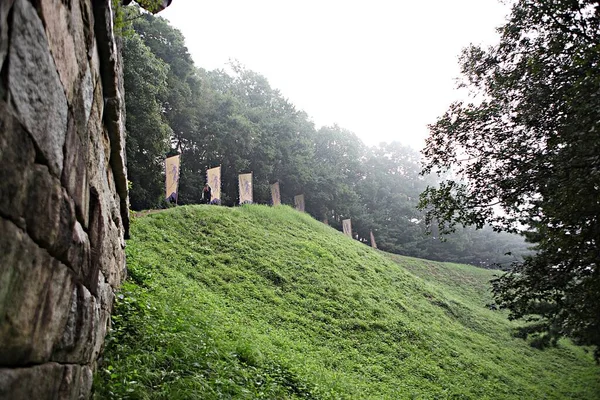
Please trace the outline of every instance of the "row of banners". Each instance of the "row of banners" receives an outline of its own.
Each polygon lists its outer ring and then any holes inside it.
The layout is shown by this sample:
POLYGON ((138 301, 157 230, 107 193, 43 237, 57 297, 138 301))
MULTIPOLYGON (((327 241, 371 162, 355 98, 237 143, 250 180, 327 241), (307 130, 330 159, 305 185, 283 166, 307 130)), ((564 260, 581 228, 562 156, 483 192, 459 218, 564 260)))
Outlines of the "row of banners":
MULTIPOLYGON (((180 163, 180 155, 166 158, 165 164, 166 176, 166 190, 165 195, 166 199, 177 203, 180 163)), ((253 202, 253 177, 252 172, 238 175, 239 193, 239 204, 248 204, 253 202)), ((206 181, 211 189, 211 203, 220 203, 221 197, 221 166, 207 170, 206 177, 206 181)), ((271 185, 271 189, 272 203, 274 206, 281 205, 281 201, 279 181, 271 185)), ((305 200, 303 194, 294 196, 294 208, 299 211, 305 212, 305 200)), ((343 233, 352 238, 352 230, 351 219, 346 219, 342 221, 343 233)), ((370 235, 371 247, 378 248, 371 230, 370 235)))

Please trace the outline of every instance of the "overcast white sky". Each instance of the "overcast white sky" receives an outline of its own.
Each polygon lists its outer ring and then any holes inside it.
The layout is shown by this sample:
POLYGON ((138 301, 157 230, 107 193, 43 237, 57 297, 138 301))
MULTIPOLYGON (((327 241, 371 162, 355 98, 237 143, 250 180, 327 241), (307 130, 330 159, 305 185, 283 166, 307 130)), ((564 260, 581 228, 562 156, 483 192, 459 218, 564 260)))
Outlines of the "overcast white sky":
POLYGON ((317 126, 337 124, 357 134, 366 144, 373 145, 383 141, 397 141, 420 150, 428 133, 426 125, 434 122, 460 94, 455 89, 455 78, 459 76, 458 59, 461 49, 471 43, 489 45, 499 41, 495 28, 501 25, 509 8, 495 0, 441 0, 419 1, 385 0, 174 0, 171 6, 160 14, 183 33, 188 48, 197 66, 207 69, 225 68, 229 59, 237 59, 248 68, 263 75, 295 105, 308 113, 317 126))

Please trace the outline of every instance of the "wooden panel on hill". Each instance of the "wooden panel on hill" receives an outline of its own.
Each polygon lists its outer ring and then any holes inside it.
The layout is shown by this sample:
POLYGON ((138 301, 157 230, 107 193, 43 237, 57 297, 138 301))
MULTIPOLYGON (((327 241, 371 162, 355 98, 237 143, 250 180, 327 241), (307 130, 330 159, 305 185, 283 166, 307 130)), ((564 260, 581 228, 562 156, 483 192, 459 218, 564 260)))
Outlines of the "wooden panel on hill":
POLYGON ((180 160, 180 155, 170 157, 165 160, 166 188, 165 197, 172 200, 177 201, 178 191, 179 172, 180 160))
POLYGON ((302 194, 298 195, 297 194, 294 198, 294 206, 296 210, 303 212, 305 211, 305 204, 304 195, 302 194))
POLYGON ((212 197, 211 202, 215 203, 216 202, 220 202, 221 198, 221 165, 207 170, 206 177, 206 182, 211 189, 211 195, 212 197))
POLYGON ((253 202, 252 176, 252 172, 248 173, 239 175, 239 204, 248 204, 253 202))
POLYGON ((377 245, 372 231, 370 231, 370 235, 371 247, 377 249, 377 245))
POLYGON ((351 238, 352 238, 352 232, 351 219, 346 219, 342 221, 343 225, 343 233, 351 238))
POLYGON ((280 189, 279 182, 277 182, 273 184, 272 183, 271 188, 272 202, 273 206, 276 206, 281 205, 280 193, 280 189))

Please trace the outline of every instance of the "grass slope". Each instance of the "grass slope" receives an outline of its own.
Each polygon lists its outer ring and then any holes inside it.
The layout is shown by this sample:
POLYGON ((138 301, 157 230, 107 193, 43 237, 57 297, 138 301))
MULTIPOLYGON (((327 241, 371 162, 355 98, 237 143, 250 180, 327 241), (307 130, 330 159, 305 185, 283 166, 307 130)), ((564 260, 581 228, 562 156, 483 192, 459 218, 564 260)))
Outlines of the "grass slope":
POLYGON ((118 297, 112 332, 107 342, 104 364, 96 376, 95 398, 168 399, 446 399, 597 399, 600 392, 599 368, 594 365, 592 356, 566 342, 542 352, 511 336, 512 325, 502 313, 486 309, 490 297, 486 287, 492 272, 469 267, 388 255, 375 251, 288 207, 252 206, 234 208, 207 206, 181 207, 135 220, 127 250, 130 277, 118 297))

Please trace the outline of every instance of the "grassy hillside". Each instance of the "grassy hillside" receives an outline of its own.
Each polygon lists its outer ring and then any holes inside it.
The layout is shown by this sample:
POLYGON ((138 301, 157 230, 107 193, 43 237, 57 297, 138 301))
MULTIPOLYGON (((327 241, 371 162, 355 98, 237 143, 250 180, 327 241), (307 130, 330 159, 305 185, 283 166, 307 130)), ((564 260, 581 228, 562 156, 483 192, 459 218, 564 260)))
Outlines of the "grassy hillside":
POLYGON ((511 336, 512 325, 502 313, 485 308, 490 298, 485 286, 492 272, 469 267, 388 255, 375 251, 288 207, 247 206, 234 208, 190 205, 136 219, 127 249, 130 277, 118 299, 112 334, 107 343, 104 365, 96 376, 96 398, 167 399, 446 399, 597 399, 600 393, 600 371, 588 353, 565 342, 552 349, 542 352, 511 336))

